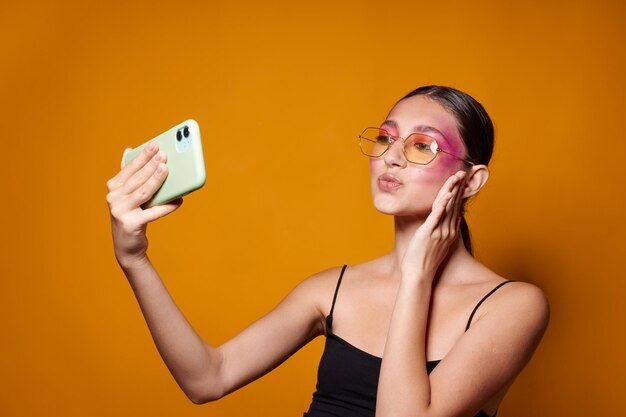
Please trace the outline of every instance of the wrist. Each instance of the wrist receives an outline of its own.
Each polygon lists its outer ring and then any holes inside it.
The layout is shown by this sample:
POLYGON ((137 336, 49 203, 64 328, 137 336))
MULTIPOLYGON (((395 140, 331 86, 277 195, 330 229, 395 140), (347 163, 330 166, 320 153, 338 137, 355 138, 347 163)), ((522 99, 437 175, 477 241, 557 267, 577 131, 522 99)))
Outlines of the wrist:
POLYGON ((408 272, 403 272, 401 277, 403 283, 408 283, 421 286, 428 286, 432 285, 433 278, 433 274, 422 271, 410 271, 408 272))
POLYGON ((131 272, 143 269, 151 263, 146 254, 139 256, 116 256, 117 261, 121 268, 125 273, 131 272))

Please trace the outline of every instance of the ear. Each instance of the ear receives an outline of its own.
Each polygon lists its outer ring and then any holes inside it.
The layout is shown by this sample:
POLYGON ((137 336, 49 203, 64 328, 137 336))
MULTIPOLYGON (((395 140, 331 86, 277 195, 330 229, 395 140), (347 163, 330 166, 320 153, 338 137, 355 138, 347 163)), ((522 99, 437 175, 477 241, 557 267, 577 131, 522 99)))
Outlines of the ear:
POLYGON ((489 171, 487 165, 473 165, 470 170, 467 171, 467 177, 466 184, 462 198, 468 198, 473 196, 478 193, 488 180, 489 175, 489 171))

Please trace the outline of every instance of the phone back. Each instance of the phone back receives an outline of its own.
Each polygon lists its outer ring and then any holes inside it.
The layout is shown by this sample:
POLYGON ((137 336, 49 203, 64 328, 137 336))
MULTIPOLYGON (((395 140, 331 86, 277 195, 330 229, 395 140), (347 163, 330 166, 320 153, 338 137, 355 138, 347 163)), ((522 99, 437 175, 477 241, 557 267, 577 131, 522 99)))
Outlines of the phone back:
POLYGON ((168 175, 164 182, 151 199, 141 206, 146 208, 165 203, 187 194, 203 186, 206 180, 204 161, 199 127, 196 121, 189 119, 135 148, 128 152, 125 157, 126 165, 147 146, 154 141, 158 142, 159 149, 167 154, 168 175))

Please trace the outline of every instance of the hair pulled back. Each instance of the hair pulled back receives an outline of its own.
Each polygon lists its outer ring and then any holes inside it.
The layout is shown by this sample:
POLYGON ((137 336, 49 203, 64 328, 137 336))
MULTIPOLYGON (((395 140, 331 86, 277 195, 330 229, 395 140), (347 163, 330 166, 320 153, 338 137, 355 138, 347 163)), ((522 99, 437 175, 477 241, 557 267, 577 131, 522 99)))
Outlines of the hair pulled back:
MULTIPOLYGON (((482 105, 469 95, 451 87, 432 85, 418 88, 403 97, 400 101, 413 96, 422 95, 436 101, 455 116, 458 130, 466 148, 465 158, 476 164, 488 165, 492 155, 494 146, 494 129, 491 119, 482 105)), ((465 248, 473 255, 470 232, 464 216, 466 199, 461 208, 461 223, 460 228, 465 248)))

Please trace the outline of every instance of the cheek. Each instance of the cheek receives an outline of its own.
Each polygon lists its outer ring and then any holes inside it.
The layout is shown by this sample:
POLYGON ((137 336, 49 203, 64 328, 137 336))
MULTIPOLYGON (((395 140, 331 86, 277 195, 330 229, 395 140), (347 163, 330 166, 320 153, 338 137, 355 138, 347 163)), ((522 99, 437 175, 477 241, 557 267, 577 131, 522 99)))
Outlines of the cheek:
POLYGON ((436 157, 439 159, 436 167, 439 172, 446 174, 450 176, 463 168, 463 162, 450 155, 441 153, 436 157))
POLYGON ((440 153, 435 160, 428 165, 423 166, 417 165, 411 167, 409 178, 416 182, 432 184, 440 187, 446 180, 460 169, 460 165, 456 159, 452 158, 444 158, 440 153))
POLYGON ((460 169, 459 165, 456 160, 446 160, 442 159, 438 161, 434 161, 429 165, 412 167, 413 169, 406 171, 405 182, 412 184, 411 191, 414 195, 426 204, 431 205, 446 181, 460 169))
POLYGON ((382 158, 369 158, 369 164, 370 172, 372 175, 377 174, 381 174, 384 172, 385 166, 384 162, 382 158))
POLYGON ((431 194, 440 188, 444 181, 445 181, 443 173, 439 170, 429 169, 426 167, 417 166, 406 173, 404 178, 406 182, 412 185, 413 190, 425 196, 431 194))

